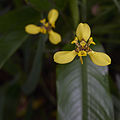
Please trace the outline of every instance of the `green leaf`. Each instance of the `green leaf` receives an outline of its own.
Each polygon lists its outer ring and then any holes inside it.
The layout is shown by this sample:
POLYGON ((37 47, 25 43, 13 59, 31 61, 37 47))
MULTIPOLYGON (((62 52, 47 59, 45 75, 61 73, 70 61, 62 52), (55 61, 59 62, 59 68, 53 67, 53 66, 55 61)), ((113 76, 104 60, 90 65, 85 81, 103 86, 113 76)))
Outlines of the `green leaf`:
POLYGON ((0 120, 3 120, 3 112, 5 101, 5 94, 3 90, 1 90, 0 93, 0 120))
POLYGON ((0 87, 0 119, 3 120, 3 119, 6 120, 15 120, 16 118, 16 111, 19 101, 18 103, 20 96, 21 93, 20 88, 20 79, 21 81, 20 76, 20 74, 17 74, 14 79, 10 82, 0 87))
POLYGON ((0 33, 9 33, 10 31, 19 30, 24 30, 26 25, 28 24, 32 24, 38 22, 39 22, 40 18, 40 13, 33 9, 29 7, 22 7, 22 8, 12 11, 11 11, 6 14, 2 16, 0 16, 0 33))
POLYGON ((14 32, 10 32, 10 33, 6 35, 1 38, 0 39, 0 67, 2 67, 9 58, 10 56, 14 54, 14 53, 21 45, 27 38, 29 36, 23 31, 12 31, 14 32))
POLYGON ((58 104, 58 120, 114 120, 113 110, 113 106, 110 94, 109 87, 108 79, 107 77, 108 71, 107 67, 104 67, 98 66, 92 63, 88 57, 87 59, 86 72, 84 72, 83 64, 82 66, 79 59, 75 60, 71 63, 64 65, 59 65, 57 69, 57 86, 58 104))
POLYGON ((50 2, 52 1, 46 0, 26 0, 27 3, 33 7, 40 11, 43 10, 48 10, 54 6, 51 5, 54 5, 50 2))
POLYGON ((20 89, 20 85, 16 84, 11 86, 7 89, 6 96, 6 100, 5 101, 6 105, 5 103, 4 118, 6 120, 16 120, 16 114, 15 114, 17 109, 20 97, 21 93, 20 89))
POLYGON ((120 11, 120 4, 118 0, 113 0, 114 3, 118 9, 119 13, 120 11))
POLYGON ((68 1, 70 2, 70 8, 73 20, 74 24, 75 29, 77 25, 78 25, 79 21, 79 13, 78 0, 72 0, 68 1))
POLYGON ((70 0, 52 0, 54 1, 57 8, 61 10, 63 10, 69 1, 70 0))
POLYGON ((63 10, 64 7, 65 9, 66 4, 67 6, 68 0, 52 0, 54 1, 46 0, 26 0, 26 4, 27 2, 29 6, 30 5, 37 10, 41 12, 42 11, 51 10, 49 9, 56 8, 62 10, 63 10))
POLYGON ((38 12, 31 8, 27 7, 23 7, 23 8, 10 12, 9 12, 6 14, 2 16, 0 16, 0 33, 4 34, 2 35, 4 36, 0 37, 0 67, 2 67, 7 60, 8 60, 10 56, 14 54, 14 53, 22 44, 27 38, 28 37, 27 33, 24 32, 25 26, 26 25, 32 23, 37 23, 35 22, 39 21, 39 12, 38 12))
POLYGON ((27 81, 24 83, 23 88, 24 93, 29 94, 33 92, 37 85, 40 79, 40 75, 42 64, 42 58, 44 50, 45 44, 44 46, 46 38, 44 35, 39 36, 41 37, 38 42, 38 45, 36 53, 33 64, 32 69, 29 76, 27 81))
POLYGON ((15 1, 17 0, 13 0, 14 5, 16 9, 22 7, 23 3, 23 1, 19 0, 15 1))
POLYGON ((114 24, 109 24, 97 26, 93 28, 93 33, 99 35, 106 34, 110 34, 111 35, 112 34, 117 35, 115 34, 120 34, 119 27, 120 29, 120 24, 116 23, 114 24))

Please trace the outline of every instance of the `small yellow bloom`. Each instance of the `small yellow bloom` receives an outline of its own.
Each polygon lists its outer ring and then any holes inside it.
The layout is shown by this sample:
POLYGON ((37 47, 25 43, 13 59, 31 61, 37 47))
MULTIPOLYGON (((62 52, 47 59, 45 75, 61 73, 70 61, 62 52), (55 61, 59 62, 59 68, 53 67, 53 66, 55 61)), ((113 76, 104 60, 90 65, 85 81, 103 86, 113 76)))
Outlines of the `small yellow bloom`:
POLYGON ((30 34, 34 34, 33 35, 40 33, 46 34, 47 32, 49 35, 49 39, 51 43, 56 45, 57 44, 61 42, 61 38, 60 34, 57 33, 52 30, 52 28, 55 28, 55 23, 57 19, 59 14, 57 10, 55 9, 53 9, 49 11, 48 16, 48 22, 46 22, 46 19, 39 20, 41 21, 39 22, 43 25, 39 26, 37 26, 33 24, 30 24, 25 27, 25 31, 30 34))
POLYGON ((75 38, 71 43, 71 44, 75 44, 76 45, 76 49, 72 51, 64 51, 56 52, 54 55, 54 61, 57 63, 61 64, 65 64, 71 62, 76 56, 77 54, 80 58, 81 64, 83 64, 83 60, 82 58, 83 56, 87 56, 87 54, 89 55, 93 63, 100 66, 105 66, 111 64, 111 60, 109 56, 106 54, 101 52, 97 52, 93 51, 90 47, 91 44, 95 45, 95 42, 94 42, 92 37, 90 37, 91 31, 89 25, 85 23, 80 23, 77 28, 76 32, 76 36, 75 38))

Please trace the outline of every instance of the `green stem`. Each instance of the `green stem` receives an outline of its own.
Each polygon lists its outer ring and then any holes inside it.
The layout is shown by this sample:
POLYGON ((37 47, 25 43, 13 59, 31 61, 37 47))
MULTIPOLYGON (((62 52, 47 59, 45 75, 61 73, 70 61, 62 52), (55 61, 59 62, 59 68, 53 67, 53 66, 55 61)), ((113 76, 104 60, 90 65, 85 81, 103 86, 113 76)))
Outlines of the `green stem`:
POLYGON ((83 111, 82 109, 83 113, 82 116, 82 120, 87 120, 88 114, 88 109, 87 105, 88 101, 88 85, 87 72, 87 65, 86 58, 85 56, 83 60, 82 71, 82 104, 83 106, 82 107, 83 111))
POLYGON ((86 22, 87 17, 87 13, 86 9, 87 1, 86 0, 82 0, 82 22, 86 22))
MULTIPOLYGON (((88 118, 88 109, 87 105, 88 103, 88 86, 87 71, 87 62, 86 57, 84 57, 83 62, 82 69, 81 67, 82 71, 82 80, 83 78, 82 85, 82 102, 83 108, 82 106, 83 111, 82 109, 83 113, 82 116, 82 120, 87 120, 88 118)), ((86 8, 87 0, 82 0, 83 5, 82 8, 82 22, 86 22, 87 17, 86 12, 86 8)))

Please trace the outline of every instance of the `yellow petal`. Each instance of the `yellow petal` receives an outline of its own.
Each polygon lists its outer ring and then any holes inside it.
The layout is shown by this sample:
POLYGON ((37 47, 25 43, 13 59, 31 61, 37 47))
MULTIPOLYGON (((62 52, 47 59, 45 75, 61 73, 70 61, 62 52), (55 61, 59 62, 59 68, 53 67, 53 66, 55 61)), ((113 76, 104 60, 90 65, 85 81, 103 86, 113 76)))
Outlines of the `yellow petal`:
POLYGON ((33 24, 30 24, 25 27, 25 31, 30 34, 38 34, 40 31, 40 27, 37 26, 33 24))
POLYGON ((54 55, 54 61, 57 63, 61 64, 65 64, 70 62, 74 59, 77 54, 77 51, 76 53, 74 49, 73 51, 64 51, 56 52, 54 55))
POLYGON ((49 11, 48 16, 48 20, 49 22, 52 26, 53 28, 54 26, 59 14, 57 10, 55 9, 53 9, 49 11))
POLYGON ((85 23, 80 23, 77 28, 76 33, 76 35, 80 41, 83 39, 86 41, 89 39, 91 32, 89 25, 85 23))
POLYGON ((111 59, 107 54, 100 52, 96 52, 93 51, 88 53, 89 54, 91 59, 94 64, 101 66, 105 66, 111 64, 111 59))
POLYGON ((51 30, 47 33, 49 34, 49 39, 51 43, 56 45, 57 44, 61 42, 61 38, 60 34, 57 33, 51 30))

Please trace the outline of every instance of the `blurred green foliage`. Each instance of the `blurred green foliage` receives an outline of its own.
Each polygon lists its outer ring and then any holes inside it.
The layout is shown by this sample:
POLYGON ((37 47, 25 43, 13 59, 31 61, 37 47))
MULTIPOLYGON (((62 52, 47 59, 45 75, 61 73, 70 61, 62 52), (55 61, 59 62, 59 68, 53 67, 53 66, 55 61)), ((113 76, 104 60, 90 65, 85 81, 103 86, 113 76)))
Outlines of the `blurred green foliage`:
MULTIPOLYGON (((82 112, 78 115, 80 108, 75 109, 73 105, 78 105, 83 106, 81 101, 85 99, 85 104, 89 103, 91 105, 83 107, 85 111, 83 116, 90 116, 90 118, 85 118, 85 120, 97 120, 95 119, 104 120, 120 120, 120 86, 119 82, 120 78, 120 58, 119 54, 120 48, 120 1, 116 0, 100 0, 102 1, 93 0, 87 1, 89 0, 0 0, 0 69, 0 120, 51 120, 56 119, 56 117, 60 120, 66 120, 70 117, 71 120, 78 120, 82 116, 82 112), (95 66, 90 63, 88 65, 88 70, 87 75, 93 77, 88 79, 91 83, 84 84, 84 75, 80 72, 82 67, 77 60, 70 64, 66 65, 56 65, 53 60, 53 54, 57 51, 63 49, 67 50, 71 50, 75 46, 69 44, 74 38, 75 32, 77 25, 81 22, 87 22, 90 26, 92 31, 92 35, 96 43, 102 44, 106 52, 112 59, 112 63, 108 68, 99 68, 95 66), (61 34, 62 38, 62 42, 57 46, 50 44, 48 40, 47 35, 28 35, 25 31, 25 26, 29 24, 34 24, 38 25, 41 18, 46 18, 49 10, 55 7, 59 12, 59 17, 56 23, 56 31, 61 34), (93 87, 97 89, 97 90, 88 94, 80 95, 89 91, 86 91, 93 87), (77 84, 80 84, 85 85, 84 89, 79 85, 77 89, 75 89, 77 84), (92 75, 91 70, 97 71, 96 75, 92 75), (64 109, 67 116, 62 116, 61 109, 63 113, 64 109), (73 98, 68 99, 72 94, 72 90, 74 94, 73 98), (106 100, 108 101, 107 106, 103 104, 106 100), (57 96, 56 93, 56 79, 57 81, 57 96), (89 100, 93 100, 96 102, 93 103, 89 100), (72 77, 72 72, 76 74, 72 77), (89 113, 85 112, 88 110, 91 112, 89 113), (70 110, 74 111, 73 115, 70 110), (107 77, 105 76, 109 76, 109 82, 107 77), (58 109, 58 117, 57 114, 57 107, 58 109), (57 68, 57 74, 55 73, 57 68), (75 114, 78 117, 74 117, 75 114), (95 79, 96 81, 92 83, 95 79), (78 90, 79 92, 74 91, 78 90), (99 100, 95 99, 99 98, 99 100), (107 115, 111 115, 111 117, 107 115)), ((104 50, 98 47, 97 46, 98 51, 104 50)))

